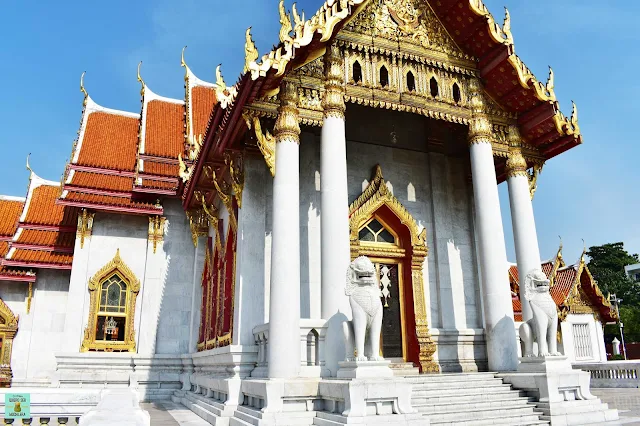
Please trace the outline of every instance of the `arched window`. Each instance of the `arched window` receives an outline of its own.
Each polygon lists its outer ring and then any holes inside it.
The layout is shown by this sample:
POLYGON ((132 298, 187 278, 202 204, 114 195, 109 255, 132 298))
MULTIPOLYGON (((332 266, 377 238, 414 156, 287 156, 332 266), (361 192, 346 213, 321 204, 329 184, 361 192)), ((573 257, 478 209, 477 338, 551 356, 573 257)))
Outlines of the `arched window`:
POLYGON ((352 68, 352 75, 354 83, 358 83, 362 81, 362 69, 360 64, 359 61, 355 61, 352 68))
POLYGON ((122 260, 118 250, 114 258, 91 278, 88 287, 90 294, 90 305, 88 326, 85 330, 84 337, 81 348, 81 352, 96 351, 135 352, 135 333, 134 329, 135 303, 140 287, 140 283, 133 273, 122 260))
POLYGON ((459 85, 456 83, 454 83, 452 87, 452 92, 453 98, 456 103, 459 103, 461 99, 461 93, 459 85))
POLYGON ((374 218, 362 228, 359 232, 359 241, 367 243, 384 243, 397 244, 396 238, 378 219, 374 218))
POLYGON ((435 77, 431 77, 430 82, 430 93, 432 97, 437 97, 439 93, 438 83, 435 77))
POLYGON ((416 90, 415 78, 412 72, 410 70, 407 74, 406 79, 407 89, 412 92, 416 90))
POLYGON ((380 69, 380 83, 381 87, 387 87, 389 84, 389 74, 387 68, 383 65, 380 69))

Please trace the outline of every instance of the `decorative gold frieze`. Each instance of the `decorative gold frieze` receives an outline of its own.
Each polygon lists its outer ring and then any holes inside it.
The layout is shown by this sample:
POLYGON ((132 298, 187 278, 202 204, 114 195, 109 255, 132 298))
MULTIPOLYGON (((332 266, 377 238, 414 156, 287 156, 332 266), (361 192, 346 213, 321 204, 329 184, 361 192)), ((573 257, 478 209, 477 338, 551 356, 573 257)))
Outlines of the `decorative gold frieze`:
POLYGON ((157 250, 157 244, 163 241, 164 237, 165 228, 165 224, 166 218, 158 216, 150 216, 149 219, 148 242, 153 244, 153 253, 155 254, 157 250))
POLYGON ((284 81, 281 86, 281 89, 279 94, 280 104, 274 130, 276 143, 282 142, 286 140, 299 143, 300 128, 299 123, 299 112, 297 104, 298 100, 298 94, 296 86, 292 82, 284 81))
POLYGON ((198 247, 198 238, 204 236, 208 236, 209 232, 209 223, 207 219, 207 215, 203 209, 194 209, 186 212, 189 221, 194 247, 198 247))
POLYGON ((334 117, 344 119, 345 109, 343 80, 344 78, 343 59, 339 49, 335 43, 328 47, 324 56, 325 78, 325 90, 322 105, 325 118, 334 117))
POLYGON ((92 233, 92 230, 95 213, 89 213, 84 207, 78 215, 77 230, 77 235, 80 239, 80 248, 82 249, 84 246, 85 239, 90 237, 92 233))
POLYGON ((232 153, 228 152, 224 152, 225 163, 229 168, 232 189, 237 201, 239 208, 242 208, 242 197, 244 185, 244 159, 242 153, 236 151, 232 153))
POLYGON ((89 318, 80 350, 81 352, 96 351, 121 351, 136 352, 134 323, 136 299, 140 289, 140 281, 122 259, 118 248, 114 258, 101 269, 89 280, 88 287, 90 298, 89 318), (98 333, 98 324, 99 318, 102 324, 103 339, 98 333), (111 292, 111 286, 117 286, 117 292, 111 292), (112 293, 117 296, 117 301, 111 300, 112 293), (124 332, 120 334, 120 324, 124 325, 124 332), (116 318, 124 318, 121 322, 116 321, 116 318), (111 340, 106 339, 111 331, 111 340))

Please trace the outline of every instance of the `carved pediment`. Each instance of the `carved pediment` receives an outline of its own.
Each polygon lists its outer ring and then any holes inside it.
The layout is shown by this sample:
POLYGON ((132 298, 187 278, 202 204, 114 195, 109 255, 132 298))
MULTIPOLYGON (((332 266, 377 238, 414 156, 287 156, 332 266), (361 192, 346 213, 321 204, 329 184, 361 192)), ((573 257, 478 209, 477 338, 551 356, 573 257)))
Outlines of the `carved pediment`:
POLYGON ((395 42, 402 41, 417 45, 427 49, 434 50, 450 54, 455 53, 459 55, 463 53, 449 34, 436 15, 426 0, 384 0, 369 2, 368 6, 345 27, 346 30, 378 38, 382 38, 395 42))

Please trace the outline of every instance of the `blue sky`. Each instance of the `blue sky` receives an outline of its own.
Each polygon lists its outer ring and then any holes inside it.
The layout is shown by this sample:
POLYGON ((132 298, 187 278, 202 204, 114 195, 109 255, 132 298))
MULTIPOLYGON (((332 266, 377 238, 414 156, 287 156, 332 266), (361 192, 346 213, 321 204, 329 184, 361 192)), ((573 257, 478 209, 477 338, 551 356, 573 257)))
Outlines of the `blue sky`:
MULTIPOLYGON (((243 65, 244 30, 251 25, 260 52, 264 53, 276 42, 279 26, 276 0, 162 0, 91 2, 81 1, 45 2, 5 1, 0 19, 1 92, 0 113, 2 156, 1 194, 25 196, 28 175, 23 165, 27 154, 32 152, 31 165, 43 178, 59 180, 78 130, 83 98, 78 88, 80 74, 86 70, 85 86, 94 100, 104 106, 136 112, 140 110, 139 84, 136 80, 136 64, 142 59, 142 75, 149 87, 160 95, 183 98, 183 70, 180 66, 180 49, 187 44, 186 60, 198 77, 213 81, 215 67, 221 62, 227 83, 234 83, 243 65)), ((640 4, 632 1, 540 0, 535 2, 484 0, 494 15, 501 21, 505 4, 511 13, 516 52, 542 81, 546 79, 548 64, 554 68, 557 95, 564 113, 570 114, 572 98, 577 103, 584 144, 548 162, 540 178, 534 204, 542 259, 551 257, 557 249, 559 234, 563 239, 567 261, 578 259, 584 238, 588 246, 623 240, 628 250, 640 253, 640 198, 636 195, 640 186, 639 147, 637 133, 640 87, 634 71, 640 68, 640 56, 636 54, 640 36, 636 28, 640 4)), ((506 241, 510 260, 514 259, 507 189, 503 183, 500 187, 506 241)), ((322 0, 301 0, 297 5, 310 15, 322 4, 322 0)))

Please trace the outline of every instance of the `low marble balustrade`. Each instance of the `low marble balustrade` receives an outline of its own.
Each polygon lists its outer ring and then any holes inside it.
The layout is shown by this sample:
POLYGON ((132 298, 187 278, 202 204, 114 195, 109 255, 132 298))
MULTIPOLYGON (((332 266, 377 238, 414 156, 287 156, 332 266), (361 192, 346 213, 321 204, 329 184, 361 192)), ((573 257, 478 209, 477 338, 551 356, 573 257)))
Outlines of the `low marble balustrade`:
POLYGON ((15 425, 26 424, 36 425, 40 424, 57 425, 77 425, 80 417, 99 403, 101 399, 103 390, 97 389, 66 389, 15 387, 0 389, 0 413, 4 413, 5 394, 9 393, 16 394, 30 394, 30 409, 31 419, 4 419, 4 424, 11 424, 15 425))
POLYGON ((59 417, 53 416, 47 417, 41 416, 43 417, 38 417, 26 419, 4 419, 4 424, 9 425, 73 425, 79 425, 79 417, 59 417))
POLYGON ((601 363, 575 363, 571 366, 575 369, 579 369, 585 371, 590 372, 591 376, 591 386, 594 388, 636 388, 640 387, 640 362, 636 361, 610 361, 601 363))
POLYGON ((147 356, 136 354, 91 352, 83 353, 55 354, 57 366, 56 371, 51 380, 51 386, 60 388, 113 389, 132 388, 136 390, 141 401, 165 400, 170 398, 174 391, 182 388, 181 375, 183 371, 182 357, 174 355, 157 355, 147 356))
MULTIPOLYGON (((325 366, 325 340, 327 329, 326 321, 319 319, 300 319, 300 344, 301 358, 300 377, 306 377, 311 378, 328 376, 328 371, 325 366)), ((256 368, 252 371, 251 376, 257 378, 266 378, 268 374, 269 329, 269 324, 267 323, 254 327, 253 331, 255 343, 258 349, 256 368)))

